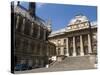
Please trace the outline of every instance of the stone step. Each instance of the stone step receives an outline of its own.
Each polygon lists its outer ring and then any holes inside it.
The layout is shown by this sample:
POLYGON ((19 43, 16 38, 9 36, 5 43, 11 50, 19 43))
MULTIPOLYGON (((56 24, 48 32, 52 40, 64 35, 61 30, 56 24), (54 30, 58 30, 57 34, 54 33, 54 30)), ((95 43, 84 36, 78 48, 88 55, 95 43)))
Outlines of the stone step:
POLYGON ((76 56, 74 57, 65 57, 65 59, 60 62, 56 61, 51 67, 52 68, 74 68, 72 69, 76 68, 80 69, 81 68, 85 68, 83 69, 88 68, 94 68, 94 66, 95 62, 94 64, 95 59, 94 58, 96 57, 92 56, 76 56), (91 60, 91 58, 92 58, 92 59, 91 60))

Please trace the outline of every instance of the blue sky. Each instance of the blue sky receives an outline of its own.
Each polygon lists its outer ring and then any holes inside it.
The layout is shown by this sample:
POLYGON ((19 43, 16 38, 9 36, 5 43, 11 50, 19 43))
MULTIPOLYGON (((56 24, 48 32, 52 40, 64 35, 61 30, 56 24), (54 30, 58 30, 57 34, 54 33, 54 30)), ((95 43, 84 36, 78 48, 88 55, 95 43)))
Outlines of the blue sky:
MULTIPOLYGON (((87 18, 91 21, 96 21, 97 19, 97 7, 93 6, 86 6, 74 5, 62 4, 58 4, 44 3, 36 3, 36 15, 45 20, 46 21, 49 19, 51 19, 52 25, 52 29, 53 31, 58 30, 67 26, 69 22, 73 17, 74 19, 74 16, 81 13, 82 14, 86 16, 87 16, 87 18)), ((23 3, 23 6, 27 8, 28 6, 28 4, 27 3, 23 3)))

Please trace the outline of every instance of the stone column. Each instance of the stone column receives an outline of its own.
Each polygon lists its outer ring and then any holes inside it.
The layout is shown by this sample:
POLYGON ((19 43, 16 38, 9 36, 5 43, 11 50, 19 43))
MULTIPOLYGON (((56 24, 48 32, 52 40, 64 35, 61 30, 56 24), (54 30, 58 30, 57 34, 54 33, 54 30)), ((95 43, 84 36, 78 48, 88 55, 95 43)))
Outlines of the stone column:
POLYGON ((69 48, 68 37, 66 39, 66 55, 64 56, 69 56, 69 48))
POLYGON ((92 53, 92 51, 91 40, 90 34, 88 34, 88 53, 92 53))
POLYGON ((32 22, 31 27, 31 29, 30 34, 32 37, 33 33, 33 27, 34 27, 32 22))
POLYGON ((76 50, 75 41, 75 37, 73 37, 73 56, 76 56, 76 50))
POLYGON ((56 45, 56 54, 58 57, 58 47, 56 45))
POLYGON ((40 38, 40 25, 38 28, 38 33, 37 38, 40 38))
POLYGON ((81 36, 80 34, 80 55, 83 56, 84 56, 83 44, 82 34, 81 36))
POLYGON ((64 55, 64 51, 63 47, 61 47, 61 51, 60 55, 64 55))
POLYGON ((48 44, 47 45, 47 56, 49 56, 48 44))
POLYGON ((24 17, 22 26, 21 30, 24 34, 25 23, 25 19, 24 17))
POLYGON ((46 37, 46 30, 44 28, 44 33, 43 37, 45 38, 43 38, 45 41, 46 37))
POLYGON ((18 29, 18 28, 19 24, 18 26, 19 20, 19 14, 17 17, 16 25, 16 29, 18 29))

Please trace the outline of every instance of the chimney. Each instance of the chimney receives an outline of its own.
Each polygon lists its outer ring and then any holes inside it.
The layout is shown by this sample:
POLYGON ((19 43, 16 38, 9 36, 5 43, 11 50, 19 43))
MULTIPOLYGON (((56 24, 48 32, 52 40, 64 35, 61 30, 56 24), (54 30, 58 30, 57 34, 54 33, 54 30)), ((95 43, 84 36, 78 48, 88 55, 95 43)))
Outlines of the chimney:
POLYGON ((30 2, 29 5, 29 14, 33 17, 35 17, 35 2, 30 2))

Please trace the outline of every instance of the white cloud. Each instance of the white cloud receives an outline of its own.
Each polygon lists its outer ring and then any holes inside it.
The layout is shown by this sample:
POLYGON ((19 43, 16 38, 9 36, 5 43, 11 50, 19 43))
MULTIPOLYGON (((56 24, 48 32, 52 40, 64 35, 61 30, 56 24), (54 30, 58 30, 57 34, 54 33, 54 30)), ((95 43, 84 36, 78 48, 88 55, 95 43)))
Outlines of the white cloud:
POLYGON ((36 7, 39 8, 43 7, 43 6, 47 4, 44 3, 36 3, 36 7))

